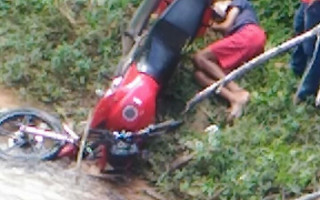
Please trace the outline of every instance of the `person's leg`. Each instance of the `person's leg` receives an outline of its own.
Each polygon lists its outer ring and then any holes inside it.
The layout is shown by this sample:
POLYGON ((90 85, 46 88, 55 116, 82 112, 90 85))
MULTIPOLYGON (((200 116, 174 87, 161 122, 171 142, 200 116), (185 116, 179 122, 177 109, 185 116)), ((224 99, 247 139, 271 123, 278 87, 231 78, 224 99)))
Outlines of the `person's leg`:
MULTIPOLYGON (((293 51, 292 56, 291 54, 290 66, 293 71, 296 75, 301 76, 303 73, 306 67, 307 63, 307 56, 304 51, 303 46, 304 45, 298 45, 293 51)), ((304 32, 305 28, 304 19, 304 13, 306 6, 306 4, 304 3, 300 3, 300 6, 296 12, 294 18, 294 29, 295 35, 298 35, 304 32)))
MULTIPOLYGON (((242 63, 246 62, 259 54, 263 51, 266 38, 265 32, 258 26, 250 24, 245 26, 239 31, 216 42, 210 45, 205 49, 196 54, 194 58, 195 65, 196 65, 198 70, 202 72, 211 79, 215 80, 219 79, 223 79, 226 75, 225 71, 229 72, 239 67, 242 63)), ((230 102, 231 108, 231 116, 236 117, 240 115, 244 106, 249 100, 250 96, 249 92, 243 89, 234 82, 233 81, 226 85, 225 89, 231 93, 231 95, 226 94, 225 98, 230 102)))
MULTIPOLYGON (((319 87, 320 79, 320 47, 318 47, 318 52, 313 63, 309 63, 308 69, 307 70, 304 75, 300 85, 297 91, 296 97, 301 100, 305 100, 307 96, 316 94, 317 91, 319 87)), ((306 29, 308 30, 310 29, 320 22, 320 1, 315 1, 311 6, 306 9, 305 16, 305 20, 306 29)), ((312 62, 312 58, 314 53, 315 48, 316 38, 314 37, 303 43, 304 50, 307 54, 309 59, 309 62, 312 62)))
MULTIPOLYGON (((203 71, 198 70, 193 74, 195 74, 195 78, 202 87, 207 87, 214 83, 216 81, 210 77, 203 72, 203 71)), ((221 96, 228 100, 230 102, 234 102, 236 101, 232 92, 227 88, 222 88, 220 92, 221 96)))
MULTIPOLYGON (((317 25, 320 21, 320 1, 315 1, 315 2, 308 6, 307 5, 304 14, 305 31, 307 31, 311 29, 317 25)), ((311 57, 313 53, 316 40, 316 36, 315 36, 308 39, 303 42, 304 53, 305 52, 309 58, 310 57, 311 57)))
MULTIPOLYGON (((220 79, 226 77, 223 71, 216 62, 214 62, 206 57, 206 52, 207 51, 203 50, 194 57, 194 61, 197 69, 195 73, 195 77, 199 83, 201 85, 205 87, 211 85, 215 80, 220 79), (209 70, 211 66, 212 70, 209 70)), ((231 119, 235 117, 240 117, 242 114, 243 108, 249 100, 250 96, 249 92, 243 89, 233 82, 230 82, 226 87, 221 89, 220 94, 223 97, 230 103, 230 116, 227 118, 231 119)), ((212 57, 209 58, 214 59, 214 55, 211 53, 212 57)))
MULTIPOLYGON (((249 99, 249 94, 248 92, 244 90, 240 90, 233 92, 231 91, 227 88, 222 88, 219 94, 224 98, 230 103, 230 107, 229 110, 230 114, 228 118, 228 120, 230 120, 235 117, 240 117, 242 114, 243 108, 248 101, 249 99), (239 98, 239 96, 243 97, 244 98, 239 98)), ((195 77, 198 82, 201 86, 206 87, 214 83, 215 80, 214 80, 203 72, 199 70, 198 70, 196 71, 195 72, 195 77)))
MULTIPOLYGON (((193 60, 194 60, 195 65, 198 70, 202 71, 207 74, 213 79, 216 80, 223 79, 226 75, 219 65, 217 60, 215 56, 209 48, 207 48, 199 52, 195 55, 193 60)), ((235 82, 232 81, 226 85, 227 88, 232 91, 236 91, 243 90, 242 88, 238 86, 235 82)))

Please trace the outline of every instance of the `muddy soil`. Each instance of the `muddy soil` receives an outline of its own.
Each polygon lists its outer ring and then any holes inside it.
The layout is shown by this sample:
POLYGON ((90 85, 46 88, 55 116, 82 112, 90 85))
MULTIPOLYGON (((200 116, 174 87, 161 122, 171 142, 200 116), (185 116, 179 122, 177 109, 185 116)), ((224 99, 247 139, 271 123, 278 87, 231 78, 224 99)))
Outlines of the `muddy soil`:
POLYGON ((31 104, 31 102, 27 102, 22 99, 18 99, 20 98, 17 92, 14 91, 9 89, 2 86, 0 86, 0 105, 0 109, 11 108, 22 106, 32 105, 31 104))
POLYGON ((126 198, 120 195, 115 191, 109 190, 107 184, 93 179, 83 175, 77 182, 77 174, 73 169, 67 170, 64 168, 62 163, 17 163, 1 161, 0 185, 1 189, 0 193, 1 199, 14 200, 80 200, 96 200, 100 199, 109 200, 125 200, 126 198))
MULTIPOLYGON (((52 162, 17 162, 0 160, 0 199, 11 200, 159 200, 166 199, 157 194, 154 189, 144 180, 136 177, 122 177, 120 182, 118 178, 110 178, 91 176, 86 173, 83 168, 80 175, 74 168, 74 162, 65 160, 61 160, 52 162)), ((0 110, 5 109, 26 106, 31 106, 39 108, 45 107, 36 102, 19 98, 19 94, 14 90, 0 86, 0 110)))

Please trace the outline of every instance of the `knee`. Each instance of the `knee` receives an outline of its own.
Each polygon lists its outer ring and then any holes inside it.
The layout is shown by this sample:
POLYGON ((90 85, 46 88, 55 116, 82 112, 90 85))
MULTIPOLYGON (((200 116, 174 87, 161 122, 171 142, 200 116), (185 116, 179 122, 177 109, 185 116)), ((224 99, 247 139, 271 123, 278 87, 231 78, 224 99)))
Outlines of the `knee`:
POLYGON ((203 72, 199 70, 196 70, 194 73, 194 77, 196 80, 200 80, 203 76, 203 72))
POLYGON ((207 84, 208 78, 207 80, 206 76, 203 71, 197 70, 196 70, 193 75, 194 75, 194 80, 199 84, 202 86, 207 86, 207 84))
POLYGON ((203 70, 204 60, 207 58, 200 52, 196 54, 193 56, 193 61, 195 68, 196 66, 197 71, 195 73, 199 70, 203 70))
POLYGON ((197 66, 200 58, 201 56, 201 54, 199 53, 197 53, 192 56, 192 60, 195 66, 197 66))

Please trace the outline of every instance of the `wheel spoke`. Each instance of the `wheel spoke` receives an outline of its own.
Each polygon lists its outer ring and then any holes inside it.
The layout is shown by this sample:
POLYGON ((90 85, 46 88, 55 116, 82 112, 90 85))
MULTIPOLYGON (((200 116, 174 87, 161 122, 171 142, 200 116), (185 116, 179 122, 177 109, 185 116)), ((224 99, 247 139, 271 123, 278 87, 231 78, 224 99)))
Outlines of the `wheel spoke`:
POLYGON ((37 151, 33 144, 29 145, 31 146, 32 153, 38 152, 37 151))
POLYGON ((0 127, 0 135, 8 135, 18 130, 19 130, 19 129, 22 124, 21 122, 13 121, 8 121, 10 122, 5 122, 7 123, 3 124, 9 126, 6 128, 0 127), (13 130, 8 130, 8 129, 12 129, 13 130))
POLYGON ((25 125, 29 125, 31 123, 33 116, 29 115, 25 115, 22 121, 22 124, 25 125))
POLYGON ((24 124, 20 121, 14 120, 16 121, 9 121, 5 123, 13 127, 19 127, 24 124))
POLYGON ((14 149, 21 147, 23 144, 22 143, 20 144, 15 144, 12 146, 6 149, 2 150, 3 152, 8 153, 14 149))
POLYGON ((0 128, 0 135, 8 135, 12 133, 12 131, 9 131, 1 127, 0 128))
POLYGON ((38 152, 43 150, 47 150, 43 147, 43 142, 40 147, 36 147, 36 146, 39 142, 36 141, 34 137, 34 141, 32 141, 31 146, 32 152, 38 152))

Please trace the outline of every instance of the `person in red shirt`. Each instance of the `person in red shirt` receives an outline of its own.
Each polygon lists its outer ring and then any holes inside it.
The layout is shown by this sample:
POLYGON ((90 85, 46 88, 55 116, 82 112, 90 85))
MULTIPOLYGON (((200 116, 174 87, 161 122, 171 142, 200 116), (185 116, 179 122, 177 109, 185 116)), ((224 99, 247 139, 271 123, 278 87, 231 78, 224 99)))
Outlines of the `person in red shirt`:
MULTIPOLYGON (((297 46, 294 50, 290 62, 291 68, 296 75, 300 76, 304 75, 300 86, 297 91, 294 99, 294 103, 298 103, 302 100, 305 100, 308 96, 316 94, 318 90, 320 82, 320 52, 317 54, 313 63, 310 63, 315 47, 316 36, 312 38, 307 40, 302 43, 302 44, 297 46), (309 64, 313 64, 310 66, 310 70, 305 70, 309 64)), ((298 35, 312 28, 320 22, 320 0, 301 0, 300 6, 297 10, 294 19, 294 27, 295 35, 298 35)))
MULTIPOLYGON (((228 1, 223 1, 225 9, 218 9, 218 14, 225 13, 227 14, 221 22, 215 21, 211 24, 211 28, 216 31, 220 31, 224 34, 224 38, 211 44, 204 49, 196 53, 193 60, 196 68, 195 77, 202 86, 206 86, 210 85, 215 81, 224 78, 228 73, 259 54, 263 52, 266 39, 266 36, 264 31, 259 25, 257 17, 250 2, 247 0, 226 0, 228 1)), ((244 105, 249 101, 249 92, 239 86, 235 82, 231 82, 222 89, 220 94, 230 102, 230 114, 228 120, 241 116, 244 105)), ((213 2, 215 7, 220 1, 217 0, 213 2)))

